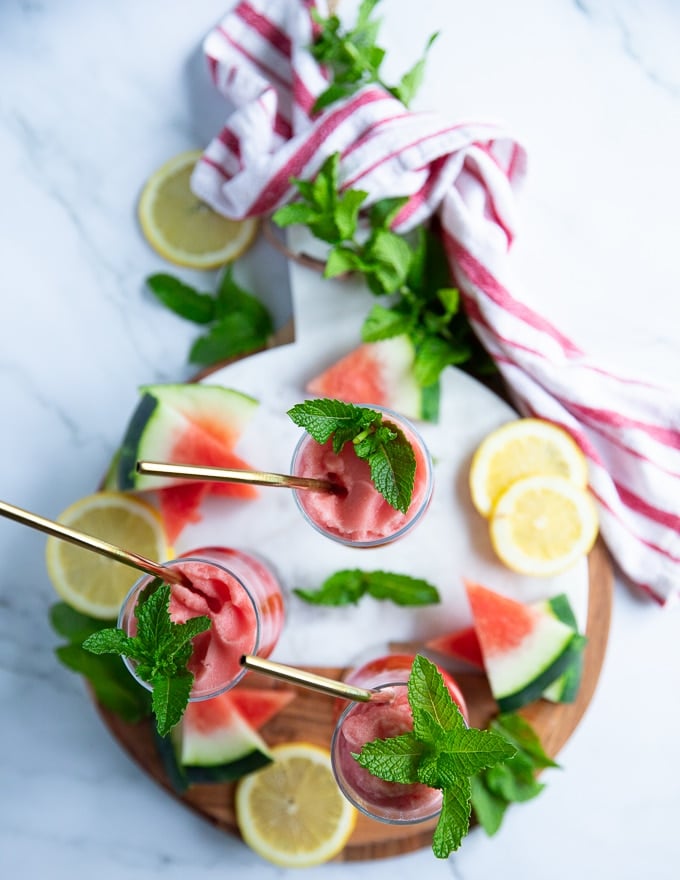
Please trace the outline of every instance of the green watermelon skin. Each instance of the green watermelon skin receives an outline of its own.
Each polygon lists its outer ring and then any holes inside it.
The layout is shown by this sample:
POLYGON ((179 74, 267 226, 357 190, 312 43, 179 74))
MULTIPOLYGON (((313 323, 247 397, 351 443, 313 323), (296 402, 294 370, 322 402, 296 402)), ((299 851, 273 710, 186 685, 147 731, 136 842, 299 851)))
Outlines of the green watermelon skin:
POLYGON ((548 600, 547 605, 557 619, 571 627, 577 634, 573 644, 574 654, 573 661, 565 670, 542 694, 543 698, 552 702, 565 703, 573 703, 578 695, 582 679, 584 663, 584 650, 588 640, 578 633, 578 624, 567 596, 563 593, 548 600))

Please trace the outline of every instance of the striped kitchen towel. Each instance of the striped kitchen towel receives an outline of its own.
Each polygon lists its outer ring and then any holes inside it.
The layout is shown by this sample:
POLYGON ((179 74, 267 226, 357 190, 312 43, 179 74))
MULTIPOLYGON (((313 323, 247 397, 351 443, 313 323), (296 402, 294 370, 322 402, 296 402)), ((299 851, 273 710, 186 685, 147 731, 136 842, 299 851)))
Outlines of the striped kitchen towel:
POLYGON ((590 488, 599 505, 601 532, 619 567, 629 579, 661 604, 680 594, 680 403, 670 391, 615 374, 586 354, 535 311, 524 304, 509 282, 508 252, 514 236, 514 193, 526 170, 524 149, 510 135, 485 122, 452 122, 436 113, 412 113, 383 89, 371 85, 315 115, 311 112, 315 98, 327 85, 326 76, 308 50, 314 34, 310 0, 249 0, 239 3, 206 38, 204 48, 213 82, 235 108, 196 166, 192 179, 193 191, 220 212, 233 218, 267 214, 296 196, 290 177, 312 178, 329 155, 339 152, 342 187, 358 187, 369 193, 368 203, 389 196, 410 196, 394 224, 402 232, 438 214, 453 275, 462 293, 468 317, 501 371, 521 413, 547 419, 568 429, 589 460, 590 488))

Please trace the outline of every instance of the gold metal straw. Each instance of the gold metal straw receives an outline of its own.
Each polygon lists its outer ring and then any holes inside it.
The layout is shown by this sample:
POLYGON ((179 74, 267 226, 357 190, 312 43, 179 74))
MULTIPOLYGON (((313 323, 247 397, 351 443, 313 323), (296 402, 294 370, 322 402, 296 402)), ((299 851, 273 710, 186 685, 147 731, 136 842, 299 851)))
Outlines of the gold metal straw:
POLYGON ((377 692, 354 686, 301 669, 289 666, 252 655, 244 655, 241 659, 241 664, 248 669, 278 679, 332 696, 358 702, 368 702, 376 698, 381 699, 382 695, 377 692))
POLYGON ((175 569, 168 568, 130 551, 125 550, 100 539, 96 538, 2 501, 0 501, 0 514, 19 523, 44 532, 56 538, 64 540, 105 556, 141 571, 163 579, 167 583, 185 584, 186 580, 183 574, 175 569))
POLYGON ((301 477, 290 475, 242 469, 235 469, 145 461, 138 461, 136 466, 138 473, 151 476, 165 476, 207 481, 229 482, 330 492, 337 493, 344 490, 336 484, 327 480, 301 477))

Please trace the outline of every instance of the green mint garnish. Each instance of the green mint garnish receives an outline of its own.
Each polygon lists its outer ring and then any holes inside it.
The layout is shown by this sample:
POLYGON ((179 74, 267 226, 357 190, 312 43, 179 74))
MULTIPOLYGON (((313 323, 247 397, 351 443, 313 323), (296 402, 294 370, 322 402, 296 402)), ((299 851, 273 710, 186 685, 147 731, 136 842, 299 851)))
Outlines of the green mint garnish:
POLYGON ((314 106, 315 112, 339 99, 349 96, 368 83, 377 83, 407 106, 415 95, 423 79, 427 52, 438 35, 434 33, 428 40, 422 58, 408 71, 401 78, 397 85, 389 86, 381 79, 380 68, 386 53, 376 42, 381 20, 371 19, 371 15, 380 0, 362 0, 354 27, 344 30, 337 15, 332 14, 326 19, 316 9, 312 9, 312 17, 319 27, 317 36, 310 50, 315 59, 325 66, 332 74, 331 84, 319 96, 314 106))
POLYGON ((207 326, 207 332, 194 341, 189 354, 189 362, 203 366, 209 366, 237 356, 253 352, 264 347, 273 331, 272 315, 259 299, 239 286, 234 280, 230 266, 225 271, 215 294, 199 292, 175 277, 164 272, 147 277, 147 285, 157 299, 176 314, 191 322, 207 326))
POLYGON ((448 365, 458 365, 479 376, 493 372, 493 363, 477 338, 461 305, 459 290, 453 286, 448 261, 440 235, 423 226, 407 237, 394 232, 391 227, 401 207, 409 201, 406 197, 386 198, 375 203, 365 212, 364 225, 360 235, 360 214, 367 196, 365 191, 339 188, 339 154, 332 154, 323 164, 313 182, 292 178, 300 199, 275 211, 272 219, 280 226, 299 224, 307 226, 314 236, 330 245, 323 277, 329 278, 348 273, 360 274, 371 292, 384 300, 369 311, 362 328, 362 337, 365 342, 373 342, 404 334, 410 338, 415 349, 414 374, 417 382, 424 388, 436 388, 440 374, 448 365))
POLYGON ((503 737, 516 748, 516 754, 503 763, 480 772, 472 780, 472 805, 476 818, 487 834, 492 835, 499 829, 508 804, 515 802, 523 802, 537 796, 545 786, 536 779, 536 772, 545 768, 558 766, 545 752, 533 728, 523 717, 515 713, 505 713, 492 720, 490 728, 503 737))
POLYGON ((356 569, 348 569, 336 572, 325 580, 317 590, 307 590, 296 588, 293 592, 303 600, 312 604, 331 606, 340 606, 358 603, 363 596, 367 595, 379 600, 388 600, 400 606, 420 606, 440 602, 440 597, 436 588, 425 580, 402 574, 380 571, 369 572, 356 569))
POLYGON ((137 634, 132 638, 119 628, 106 628, 93 633, 83 641, 82 648, 96 655, 113 654, 124 655, 135 662, 137 675, 152 686, 152 711, 155 716, 159 734, 164 737, 180 720, 186 708, 194 678, 187 665, 192 653, 192 638, 210 628, 211 622, 209 616, 198 616, 179 624, 172 621, 169 612, 171 587, 156 577, 144 590, 136 605, 137 634))
POLYGON ((151 696, 147 690, 140 686, 124 667, 118 658, 104 655, 96 656, 82 648, 84 641, 95 632, 110 626, 111 622, 92 618, 77 611, 65 603, 59 602, 50 608, 50 622, 55 632, 67 641, 54 649, 57 657, 63 665, 87 679, 99 704, 129 723, 137 723, 151 714, 151 696))
POLYGON ((313 439, 322 444, 332 439, 333 450, 338 455, 347 442, 351 442, 356 456, 368 462, 372 481, 376 489, 391 506, 405 514, 410 506, 414 485, 416 464, 413 449, 401 430, 394 425, 384 422, 382 413, 352 404, 330 399, 307 400, 291 408, 287 413, 295 424, 305 429, 313 439))
POLYGON ((399 783, 421 783, 443 790, 442 808, 433 837, 432 848, 437 858, 446 858, 459 847, 469 828, 473 780, 480 771, 487 771, 513 757, 518 749, 503 736, 493 731, 468 728, 460 711, 447 689, 442 676, 434 664, 419 654, 414 660, 408 682, 408 697, 413 719, 413 731, 402 735, 365 744, 359 754, 354 756, 361 766, 380 778, 399 783))

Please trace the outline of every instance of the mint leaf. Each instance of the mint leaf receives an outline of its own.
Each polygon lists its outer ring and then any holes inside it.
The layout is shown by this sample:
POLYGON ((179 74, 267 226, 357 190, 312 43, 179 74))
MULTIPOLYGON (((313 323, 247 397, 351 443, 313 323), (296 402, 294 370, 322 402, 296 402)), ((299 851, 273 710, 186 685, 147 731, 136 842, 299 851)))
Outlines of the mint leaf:
POLYGON ((52 628, 69 642, 55 648, 55 653, 59 661, 70 670, 83 676, 88 682, 98 703, 127 722, 136 723, 151 714, 151 701, 149 693, 133 679, 118 658, 110 655, 94 655, 83 648, 82 643, 87 637, 100 630, 109 627, 109 622, 93 618, 76 611, 65 603, 59 602, 51 607, 49 617, 52 628))
POLYGON ((371 342, 409 333, 412 327, 413 320, 411 315, 377 305, 372 307, 362 325, 361 333, 363 342, 371 342))
POLYGON ((406 514, 411 501, 415 476, 415 453, 401 430, 390 423, 384 423, 382 414, 368 408, 332 399, 323 398, 315 400, 308 400, 291 408, 288 413, 293 422, 307 431, 313 439, 322 444, 332 439, 334 452, 338 454, 347 442, 352 441, 355 454, 369 464, 372 480, 377 491, 396 509, 406 514))
POLYGON ((436 787, 444 787, 454 778, 461 776, 471 776, 481 771, 513 758, 517 750, 501 736, 489 731, 464 727, 456 730, 447 730, 438 743, 439 752, 437 770, 440 775, 440 781, 436 783, 436 787))
MULTIPOLYGON (((208 326, 208 331, 192 343, 189 354, 190 363, 210 366, 265 347, 273 329, 271 313, 257 297, 246 291, 234 281, 231 267, 227 267, 215 294, 200 293, 173 276, 163 273, 147 277, 147 284, 159 301, 180 316, 195 323, 208 326)), ((299 222, 309 222, 309 218, 301 216, 299 222)))
POLYGON ((402 196, 398 197, 388 197, 378 200, 371 206, 370 213, 370 222, 372 228, 380 228, 389 229, 402 207, 408 203, 408 197, 402 196))
POLYGON ((471 778, 471 799, 472 809, 479 823, 490 837, 497 832, 500 827, 509 802, 504 798, 495 794, 486 783, 486 774, 479 774, 471 778))
POLYGON ((375 741, 365 744, 358 755, 353 755, 360 765, 373 774, 387 781, 402 783, 413 783, 418 781, 418 767, 423 755, 427 754, 428 747, 417 739, 413 733, 407 733, 402 735, 375 741))
POLYGON ((323 398, 316 400, 308 400, 303 403, 294 405, 287 413, 295 424, 304 429, 320 444, 326 443, 335 433, 347 429, 351 431, 356 430, 363 430, 364 426, 362 408, 357 406, 332 399, 323 398))
POLYGON ((124 655, 134 659, 142 659, 145 655, 144 650, 135 639, 127 636, 122 630, 114 628, 107 628, 94 633, 87 637, 82 644, 85 649, 94 654, 113 654, 124 655))
POLYGON ((368 196, 367 192, 359 190, 348 189, 338 198, 334 214, 336 224, 338 232, 338 236, 340 240, 351 240, 356 233, 360 208, 368 196))
POLYGON ((416 463, 413 449, 401 430, 397 429, 395 436, 388 439, 384 433, 379 434, 374 447, 366 457, 370 466, 371 478, 376 488, 391 506, 405 514, 409 509, 415 482, 415 473, 416 463))
POLYGON ((226 360, 261 349, 265 345, 267 336, 254 329, 251 321, 246 315, 239 313, 233 313, 222 317, 212 325, 208 332, 195 340, 190 349, 189 356, 190 363, 206 366, 214 365, 226 360))
POLYGON ((491 721, 491 728, 512 743, 518 751, 525 754, 532 759, 534 767, 538 769, 551 767, 556 768, 560 766, 547 755, 535 731, 528 721, 518 714, 510 712, 499 715, 491 721))
POLYGON ((164 273, 159 273, 148 277, 146 283, 158 300, 181 317, 198 324, 208 324, 214 319, 215 311, 215 302, 212 296, 206 293, 200 293, 190 286, 185 284, 175 277, 164 273))
POLYGON ((157 728, 160 736, 166 736, 181 719, 187 705, 194 678, 190 672, 171 676, 156 678, 151 682, 153 686, 152 697, 152 708, 157 721, 157 728))
POLYGON ((294 593, 304 600, 312 604, 335 606, 355 604, 365 595, 369 595, 378 600, 388 600, 402 606, 420 606, 440 602, 438 590, 426 581, 402 574, 380 571, 364 571, 357 569, 348 569, 336 572, 325 580, 317 591, 294 589, 294 593))
POLYGON ((432 45, 439 36, 439 31, 430 36, 426 45, 423 56, 416 63, 412 68, 403 75, 398 85, 390 90, 404 105, 408 106, 421 86, 424 75, 427 58, 427 54, 432 45))
POLYGON ((89 683, 98 703, 129 723, 136 723, 149 715, 151 711, 151 701, 149 692, 140 686, 131 676, 117 657, 93 655, 77 644, 67 644, 56 647, 55 653, 60 662, 72 671, 83 676, 89 683))
POLYGON ((492 720, 490 727, 498 736, 502 736, 516 752, 514 756, 473 776, 472 806, 478 821, 489 835, 495 834, 501 824, 506 808, 510 803, 528 801, 539 794, 545 786, 536 779, 536 773, 541 769, 558 766, 544 751, 539 739, 532 727, 523 717, 515 713, 505 713, 492 720))
POLYGON ((82 614, 64 602, 57 602, 50 608, 49 617, 50 623, 55 632, 75 644, 81 644, 89 635, 102 629, 110 626, 113 621, 108 622, 82 614))
POLYGON ((434 854, 437 858, 445 859, 460 847, 463 839, 469 830, 471 787, 469 778, 462 777, 453 784, 443 790, 443 799, 441 812, 433 835, 432 848, 434 854))
POLYGON ((130 637, 120 628, 109 628, 93 633, 84 640, 82 648, 95 654, 112 653, 129 657, 136 662, 135 675, 152 686, 151 706, 160 734, 164 735, 179 721, 187 705, 194 676, 186 668, 193 652, 192 638, 210 628, 211 622, 209 616, 198 616, 181 623, 172 622, 169 611, 171 587, 159 578, 153 578, 141 593, 135 607, 137 626, 136 636, 130 637))
POLYGON ((427 716, 435 721, 440 728, 445 731, 464 730, 466 726, 460 709, 452 698, 437 667, 421 655, 417 655, 414 659, 409 677, 408 692, 409 703, 412 711, 414 722, 414 730, 418 731, 423 716, 427 716))
MULTIPOLYGON (((314 42, 310 48, 311 54, 331 73, 331 84, 318 97, 313 108, 314 112, 318 112, 335 100, 352 94, 368 83, 377 83, 405 103, 413 98, 422 80, 425 57, 418 61, 411 70, 402 76, 397 86, 389 86, 381 79, 380 70, 386 51, 377 44, 381 19, 371 19, 372 12, 378 4, 378 0, 363 0, 359 7, 355 25, 346 29, 334 13, 324 18, 315 7, 311 11, 312 17, 318 27, 314 42)), ((436 36, 432 35, 426 47, 425 55, 436 36)))

